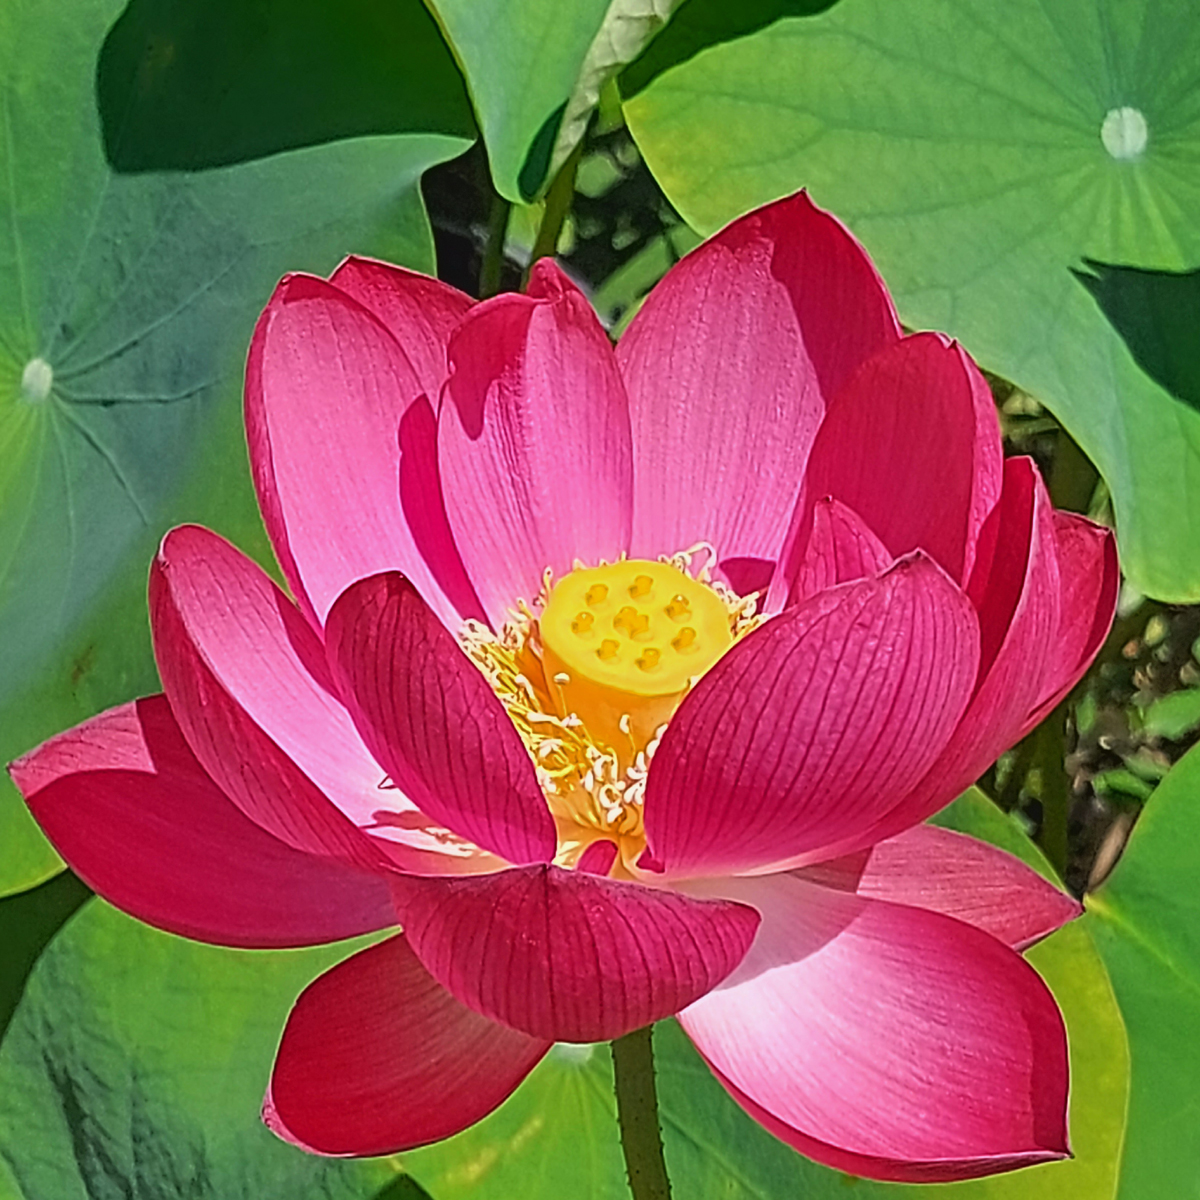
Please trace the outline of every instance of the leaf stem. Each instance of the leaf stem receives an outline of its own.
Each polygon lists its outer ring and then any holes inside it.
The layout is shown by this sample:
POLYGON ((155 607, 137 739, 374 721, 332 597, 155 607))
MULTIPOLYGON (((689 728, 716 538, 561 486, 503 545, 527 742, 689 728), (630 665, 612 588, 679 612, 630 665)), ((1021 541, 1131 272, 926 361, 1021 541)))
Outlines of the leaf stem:
POLYGON ((536 236, 530 259, 529 270, 541 258, 555 253, 563 225, 572 205, 574 195, 576 174, 583 150, 582 140, 571 153, 555 177, 546 195, 543 217, 536 236))
POLYGON ((670 1200, 671 1192, 664 1159, 658 1111, 653 1058, 652 1027, 648 1026, 613 1040, 611 1044, 618 1120, 630 1191, 635 1200, 670 1200))

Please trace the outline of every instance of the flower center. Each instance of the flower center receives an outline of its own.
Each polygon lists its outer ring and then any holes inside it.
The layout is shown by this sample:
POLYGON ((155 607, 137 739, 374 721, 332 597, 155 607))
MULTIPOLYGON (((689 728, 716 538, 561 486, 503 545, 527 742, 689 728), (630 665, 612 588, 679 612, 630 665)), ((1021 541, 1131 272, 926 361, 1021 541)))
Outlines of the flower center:
POLYGON ((695 678, 709 669, 733 642, 728 609, 717 593, 669 563, 627 559, 614 564, 575 570, 554 585, 539 621, 543 663, 557 711, 578 714, 594 737, 614 748, 623 759, 646 747, 674 711, 695 678))
POLYGON ((755 614, 756 597, 740 597, 719 583, 709 583, 706 570, 690 575, 693 552, 684 552, 667 561, 625 560, 593 567, 580 566, 553 584, 548 576, 543 593, 532 607, 525 603, 499 634, 470 621, 460 636, 465 650, 491 683, 530 752, 559 833, 558 865, 574 866, 590 845, 603 839, 616 843, 617 854, 612 873, 627 878, 637 875, 637 861, 645 847, 641 807, 649 764, 667 722, 696 680, 713 665, 734 642, 762 622, 755 614))

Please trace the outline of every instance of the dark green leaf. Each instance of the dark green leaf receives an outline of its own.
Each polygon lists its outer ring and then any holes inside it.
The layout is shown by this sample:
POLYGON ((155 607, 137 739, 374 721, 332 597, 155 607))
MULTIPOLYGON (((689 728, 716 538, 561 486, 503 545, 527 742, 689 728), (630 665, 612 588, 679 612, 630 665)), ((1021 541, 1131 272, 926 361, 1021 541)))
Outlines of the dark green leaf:
POLYGON ((344 0, 336 5, 316 0, 132 0, 105 39, 98 62, 97 93, 108 160, 120 171, 192 169, 225 165, 343 138, 376 134, 435 133, 472 137, 474 126, 463 81, 435 23, 420 0, 344 0))
MULTIPOLYGON (((240 416, 241 372, 253 323, 277 278, 290 268, 328 272, 349 251, 361 251, 427 269, 433 265, 431 237, 417 186, 423 168, 462 150, 463 140, 444 136, 389 136, 345 140, 208 172, 115 175, 105 157, 94 93, 98 54, 120 7, 116 0, 72 0, 48 6, 21 0, 0 7, 0 277, 9 282, 0 292, 0 761, 7 761, 51 734, 119 701, 156 689, 145 612, 145 572, 165 529, 188 519, 211 525, 265 561, 269 556, 250 486, 240 416)), ((59 866, 6 778, 0 784, 0 895, 33 885, 59 866)))

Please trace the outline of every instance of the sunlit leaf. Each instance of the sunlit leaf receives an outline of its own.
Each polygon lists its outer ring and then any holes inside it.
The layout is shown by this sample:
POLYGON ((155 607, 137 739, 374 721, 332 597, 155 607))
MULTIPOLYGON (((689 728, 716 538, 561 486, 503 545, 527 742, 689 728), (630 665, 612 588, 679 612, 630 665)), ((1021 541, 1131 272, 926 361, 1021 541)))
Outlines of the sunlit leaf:
POLYGON ((1200 261, 1200 26, 1191 0, 1016 0, 999 7, 984 0, 844 0, 822 15, 780 21, 748 37, 713 47, 660 76, 626 105, 630 126, 651 168, 687 221, 704 233, 763 202, 807 185, 816 200, 847 220, 875 258, 908 324, 958 335, 981 362, 1044 400, 1103 472, 1114 501, 1123 567, 1140 592, 1172 601, 1200 600, 1200 415, 1142 367, 1109 303, 1076 275, 1093 263, 1186 274, 1200 261))
POLYGON ((427 0, 462 65, 488 150, 494 183, 502 195, 515 202, 530 201, 541 193, 583 133, 603 84, 640 53, 682 0, 481 0, 427 0))
POLYGON ((1097 945, 1107 965, 1128 1030, 1132 1062, 1132 1085, 1120 1200, 1167 1196, 1184 1200, 1200 1196, 1200 1128, 1197 1124, 1197 1082, 1200 1072, 1200 916, 1200 890, 1197 886, 1196 848, 1200 833, 1200 749, 1194 749, 1175 765, 1155 791, 1133 831, 1127 848, 1105 886, 1088 900, 1089 918, 1097 945))

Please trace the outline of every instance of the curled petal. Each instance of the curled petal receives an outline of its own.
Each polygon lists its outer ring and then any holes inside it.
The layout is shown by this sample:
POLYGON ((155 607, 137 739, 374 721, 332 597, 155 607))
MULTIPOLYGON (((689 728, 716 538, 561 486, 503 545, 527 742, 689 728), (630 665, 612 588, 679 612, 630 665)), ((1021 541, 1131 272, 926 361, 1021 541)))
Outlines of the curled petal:
POLYGON ((1015 949, 1021 951, 1082 914, 1081 905, 1009 853, 971 837, 930 825, 919 825, 859 853, 804 869, 799 874, 807 880, 865 896, 938 912, 975 926, 1015 949))
POLYGON ((703 540, 714 544, 721 559, 775 559, 785 535, 811 445, 827 404, 862 361, 899 337, 899 325, 885 288, 862 248, 836 219, 821 210, 802 192, 736 220, 673 267, 653 291, 618 344, 617 354, 629 393, 635 452, 635 517, 633 553, 644 558, 673 553, 703 540))
POLYGON ((247 818, 218 788, 190 751, 163 696, 154 696, 114 708, 50 740, 12 765, 11 772, 32 813, 58 851, 87 884, 120 909, 156 927, 205 942, 249 948, 276 948, 320 944, 395 925, 396 918, 387 886, 380 877, 292 849, 247 818))
MULTIPOLYGON (((939 563, 956 582, 965 583, 973 570, 980 531, 1001 496, 1003 464, 999 424, 991 391, 977 367, 959 345, 936 334, 915 334, 887 347, 866 362, 831 403, 810 455, 787 561, 795 565, 802 558, 814 504, 830 495, 855 511, 895 558, 918 547, 939 563)), ((784 568, 789 578, 796 571, 794 565, 784 568)))
POLYGON ((615 560, 629 545, 632 475, 627 399, 610 345, 589 304, 548 259, 535 267, 529 296, 503 295, 476 306, 453 334, 448 350, 451 373, 444 389, 439 413, 438 450, 448 518, 469 576, 491 622, 499 628, 518 599, 536 600, 548 567, 558 577, 572 570, 575 561, 615 560))
POLYGON ((403 350, 379 320, 343 291, 322 279, 294 274, 280 284, 255 328, 247 364, 245 411, 250 458, 264 520, 282 570, 305 613, 319 626, 332 602, 350 582, 383 569, 401 569, 415 579, 447 622, 456 628, 460 618, 426 566, 401 513, 396 490, 400 453, 396 436, 402 415, 424 388, 403 350))
POLYGON ((494 691, 408 581, 395 572, 360 580, 337 600, 326 621, 326 650, 335 679, 366 742, 395 784, 425 813, 459 835, 513 863, 549 861, 557 845, 555 827, 529 755, 494 691))
POLYGON ((1045 984, 1019 955, 984 932, 946 916, 821 887, 792 874, 761 879, 713 881, 701 893, 729 896, 758 906, 764 921, 751 952, 727 982, 679 1014, 683 1027, 731 1095, 772 1133, 809 1156, 842 1171, 883 1180, 926 1182, 960 1179, 1062 1158, 1066 1154, 1067 1048, 1061 1016, 1045 984))
POLYGON ((318 978, 297 999, 284 1030, 263 1112, 265 1123, 279 1136, 307 1150, 330 1155, 378 1155, 411 1149, 450 1136, 483 1118, 508 1097, 552 1044, 496 1024, 458 1002, 425 971, 402 935, 356 953, 318 978))
POLYGON ((650 852, 674 876, 726 874, 767 869, 785 861, 821 860, 829 846, 870 826, 893 804, 893 788, 902 795, 922 778, 952 735, 969 698, 976 671, 978 633, 974 611, 965 596, 931 561, 915 556, 901 561, 885 574, 827 590, 771 620, 736 645, 701 679, 674 716, 651 763, 645 801, 645 825, 650 852))
POLYGON ((537 1037, 574 1042, 606 1041, 678 1011, 714 986, 737 965, 753 939, 759 916, 738 902, 695 900, 675 893, 550 866, 532 866, 469 879, 394 878, 393 893, 409 942, 430 973, 462 1002, 479 1013, 537 1037))

